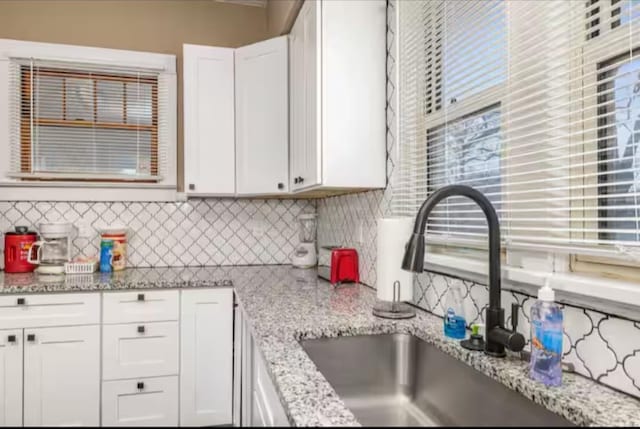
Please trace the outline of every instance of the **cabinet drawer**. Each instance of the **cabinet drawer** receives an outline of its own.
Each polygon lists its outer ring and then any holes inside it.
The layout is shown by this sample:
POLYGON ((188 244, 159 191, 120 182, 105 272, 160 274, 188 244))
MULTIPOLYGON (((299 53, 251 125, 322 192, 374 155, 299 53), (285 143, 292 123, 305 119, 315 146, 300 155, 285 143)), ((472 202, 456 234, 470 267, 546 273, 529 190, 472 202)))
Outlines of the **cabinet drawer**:
POLYGON ((103 293, 103 322, 106 324, 115 324, 139 322, 166 321, 178 320, 179 308, 179 290, 171 290, 169 291, 140 291, 103 293))
POLYGON ((178 426, 178 376, 164 377, 104 382, 102 390, 102 426, 178 426))
POLYGON ((27 328, 59 326, 100 324, 100 293, 69 294, 63 293, 61 294, 31 294, 4 296, 0 297, 0 325, 4 329, 27 328))
POLYGON ((107 325, 103 327, 103 380, 109 380, 140 377, 162 376, 178 374, 178 358, 179 354, 178 339, 178 322, 156 322, 152 323, 146 323, 115 325, 107 325))

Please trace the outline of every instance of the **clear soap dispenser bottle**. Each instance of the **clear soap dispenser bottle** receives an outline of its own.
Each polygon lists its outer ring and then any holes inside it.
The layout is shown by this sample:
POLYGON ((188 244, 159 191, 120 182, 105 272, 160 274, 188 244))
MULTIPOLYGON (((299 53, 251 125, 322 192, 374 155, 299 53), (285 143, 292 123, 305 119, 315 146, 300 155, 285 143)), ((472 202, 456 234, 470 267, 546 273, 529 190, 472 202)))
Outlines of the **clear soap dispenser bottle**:
POLYGON ((561 307, 555 301, 555 292, 550 288, 548 280, 538 293, 538 299, 531 309, 531 355, 529 371, 531 378, 548 386, 560 386, 562 378, 563 329, 563 316, 561 307))

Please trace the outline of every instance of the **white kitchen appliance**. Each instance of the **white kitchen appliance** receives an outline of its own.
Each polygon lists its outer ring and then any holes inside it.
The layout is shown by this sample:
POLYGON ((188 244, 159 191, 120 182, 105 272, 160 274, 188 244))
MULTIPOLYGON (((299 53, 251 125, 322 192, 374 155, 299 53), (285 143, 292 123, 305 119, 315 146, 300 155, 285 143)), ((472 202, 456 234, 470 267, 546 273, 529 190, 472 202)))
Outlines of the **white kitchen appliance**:
POLYGON ((299 227, 299 238, 300 242, 296 248, 291 258, 292 266, 300 268, 310 268, 316 266, 317 262, 316 241, 317 218, 315 214, 302 214, 298 217, 299 227))
POLYGON ((40 239, 32 245, 28 255, 28 262, 32 264, 37 265, 36 272, 43 274, 61 274, 65 272, 65 263, 70 262, 71 240, 75 230, 72 224, 67 222, 56 222, 54 223, 43 223, 39 225, 39 231, 40 239))

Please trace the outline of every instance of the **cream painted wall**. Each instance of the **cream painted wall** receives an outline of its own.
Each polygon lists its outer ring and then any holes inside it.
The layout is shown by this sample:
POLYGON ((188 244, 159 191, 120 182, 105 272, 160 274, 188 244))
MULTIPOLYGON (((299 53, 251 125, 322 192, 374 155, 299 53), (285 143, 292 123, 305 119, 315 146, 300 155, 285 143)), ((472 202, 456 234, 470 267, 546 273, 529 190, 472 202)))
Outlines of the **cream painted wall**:
POLYGON ((268 38, 267 25, 267 9, 215 2, 211 0, 14 0, 0 0, 0 38, 72 44, 173 54, 178 58, 178 183, 181 190, 183 181, 182 162, 183 133, 182 128, 182 44, 186 43, 228 47, 238 47, 268 38))
POLYGON ((269 0, 267 8, 267 19, 268 31, 270 38, 284 34, 288 34, 303 2, 303 0, 269 0))

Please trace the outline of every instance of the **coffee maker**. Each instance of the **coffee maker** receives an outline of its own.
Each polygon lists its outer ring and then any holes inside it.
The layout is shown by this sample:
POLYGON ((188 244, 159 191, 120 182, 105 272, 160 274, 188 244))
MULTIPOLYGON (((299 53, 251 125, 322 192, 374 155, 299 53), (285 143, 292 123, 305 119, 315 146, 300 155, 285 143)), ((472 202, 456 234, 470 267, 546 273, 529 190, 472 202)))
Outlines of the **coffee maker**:
POLYGON ((65 270, 65 263, 70 260, 71 244, 72 236, 74 232, 74 228, 72 224, 67 222, 58 222, 54 223, 43 223, 38 226, 40 239, 33 244, 28 254, 28 262, 32 264, 37 265, 36 272, 43 274, 62 274, 65 270))

